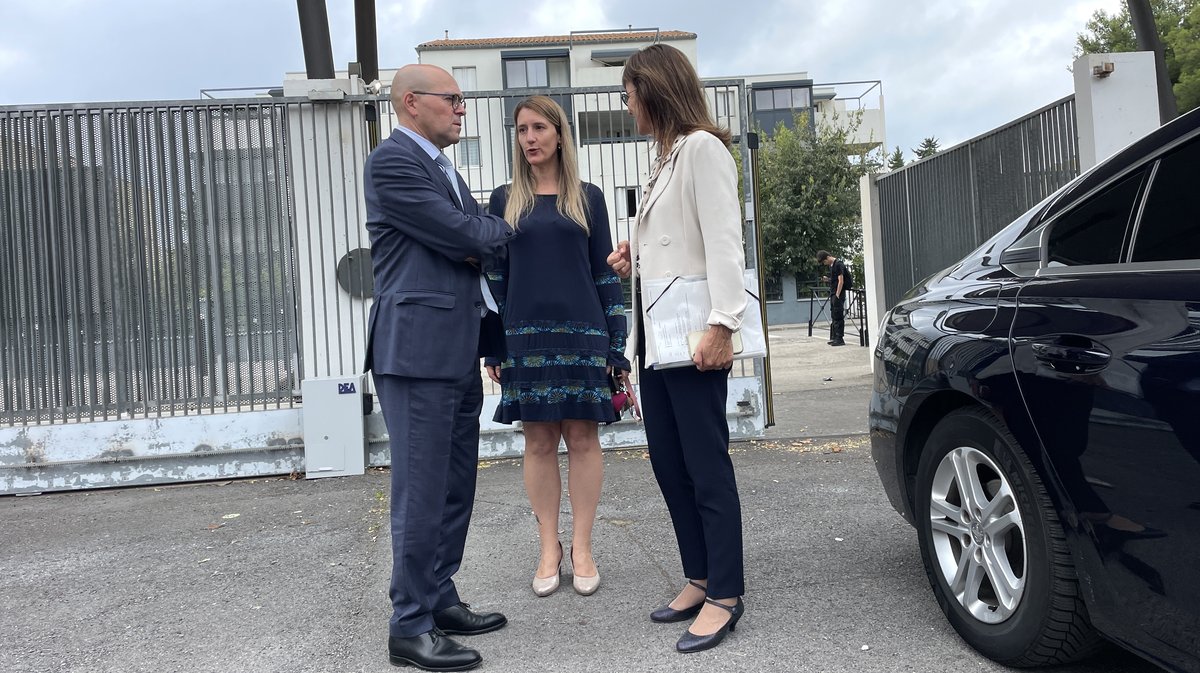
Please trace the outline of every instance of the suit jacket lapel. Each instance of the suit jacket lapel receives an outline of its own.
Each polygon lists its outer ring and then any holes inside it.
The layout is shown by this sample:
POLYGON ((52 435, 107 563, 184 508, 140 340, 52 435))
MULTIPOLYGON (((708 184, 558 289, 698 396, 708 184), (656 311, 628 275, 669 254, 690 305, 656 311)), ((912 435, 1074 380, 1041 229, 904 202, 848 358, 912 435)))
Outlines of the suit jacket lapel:
MULTIPOLYGON (((465 212, 464 204, 460 203, 449 180, 448 176, 435 161, 415 141, 397 127, 392 134, 391 138, 416 155, 432 179, 442 185, 447 196, 454 205, 465 212)), ((459 179, 460 190, 466 194, 466 185, 459 179)))
POLYGON ((679 151, 687 137, 685 136, 676 140, 654 179, 654 183, 650 191, 646 196, 646 200, 641 209, 639 216, 639 224, 642 218, 651 208, 664 192, 673 174, 674 162, 679 151))

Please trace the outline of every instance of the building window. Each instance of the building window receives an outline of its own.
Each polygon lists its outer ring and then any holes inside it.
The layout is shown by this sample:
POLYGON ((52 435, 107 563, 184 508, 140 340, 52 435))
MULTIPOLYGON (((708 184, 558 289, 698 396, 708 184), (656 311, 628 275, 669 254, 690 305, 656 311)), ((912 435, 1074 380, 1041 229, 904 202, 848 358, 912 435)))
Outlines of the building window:
POLYGON ((504 60, 506 81, 506 88, 531 88, 566 87, 570 86, 569 77, 569 61, 566 57, 552 58, 509 59, 504 60))
POLYGON ((481 166, 480 153, 480 137, 463 137, 457 146, 458 166, 462 168, 478 167, 481 166))
POLYGON ((578 124, 576 128, 581 144, 595 144, 646 139, 638 134, 635 119, 624 110, 583 112, 579 114, 578 124))
POLYGON ((755 88, 755 109, 759 111, 772 110, 790 110, 810 107, 811 97, 809 88, 797 87, 783 87, 771 89, 755 88))
POLYGON ((641 188, 637 186, 631 187, 621 187, 617 188, 616 197, 616 217, 619 219, 626 219, 635 217, 637 213, 641 194, 641 188))
POLYGON ((477 71, 475 66, 468 67, 453 67, 453 77, 462 91, 473 91, 478 89, 477 82, 477 71))
POLYGON ((732 116, 733 104, 733 91, 715 91, 715 115, 718 119, 732 116))
MULTIPOLYGON (((505 177, 508 181, 512 179, 512 170, 515 159, 514 152, 517 151, 516 144, 516 131, 514 126, 506 125, 505 129, 507 137, 506 150, 506 159, 504 169, 505 173, 505 177)), ((507 118, 511 119, 511 115, 507 118)))

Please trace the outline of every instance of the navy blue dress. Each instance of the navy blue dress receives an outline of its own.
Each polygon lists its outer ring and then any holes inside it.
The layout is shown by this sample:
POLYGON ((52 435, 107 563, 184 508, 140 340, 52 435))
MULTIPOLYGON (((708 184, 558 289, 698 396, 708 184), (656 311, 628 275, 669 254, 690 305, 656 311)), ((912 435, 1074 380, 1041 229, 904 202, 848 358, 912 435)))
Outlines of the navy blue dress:
MULTIPOLYGON (((628 370, 630 366, 623 354, 627 331, 621 282, 606 262, 613 249, 605 200, 599 188, 583 183, 590 235, 573 221, 558 213, 556 195, 536 195, 534 207, 518 223, 519 234, 508 247, 507 259, 488 272, 489 285, 495 295, 504 324, 506 353, 501 372, 502 397, 494 417, 496 422, 583 420, 610 422, 617 420, 612 404, 606 366, 628 370)), ((488 210, 503 217, 508 189, 502 185, 491 194, 488 210)))

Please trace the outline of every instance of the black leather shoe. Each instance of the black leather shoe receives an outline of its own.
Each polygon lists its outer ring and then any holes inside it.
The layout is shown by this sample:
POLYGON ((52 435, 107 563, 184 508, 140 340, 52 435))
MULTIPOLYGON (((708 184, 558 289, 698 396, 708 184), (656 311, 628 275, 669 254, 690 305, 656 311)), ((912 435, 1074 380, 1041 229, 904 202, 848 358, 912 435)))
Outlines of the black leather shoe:
POLYGON ((435 625, 447 635, 477 635, 497 630, 507 624, 507 618, 499 613, 477 613, 470 610, 469 604, 461 603, 454 606, 435 612, 433 616, 435 625))
MULTIPOLYGON (((675 610, 668 605, 653 611, 650 615, 650 619, 655 622, 664 623, 670 623, 683 621, 691 618, 698 614, 703 605, 704 600, 695 605, 681 610, 675 610)), ((690 580, 687 582, 694 587, 706 592, 706 587, 694 581, 690 580)))
POLYGON ((388 647, 390 663, 397 666, 412 666, 429 671, 465 671, 478 667, 483 661, 481 656, 477 651, 463 646, 439 633, 435 630, 411 637, 389 637, 388 647))
POLYGON ((729 606, 707 597, 704 601, 730 612, 730 618, 720 629, 713 634, 702 636, 686 631, 677 643, 677 650, 682 653, 688 653, 697 652, 713 648, 721 643, 728 633, 734 631, 737 623, 744 612, 744 604, 739 596, 735 605, 729 606))
POLYGON ((840 340, 839 341, 833 342, 828 345, 832 346, 844 346, 846 345, 844 341, 840 340))

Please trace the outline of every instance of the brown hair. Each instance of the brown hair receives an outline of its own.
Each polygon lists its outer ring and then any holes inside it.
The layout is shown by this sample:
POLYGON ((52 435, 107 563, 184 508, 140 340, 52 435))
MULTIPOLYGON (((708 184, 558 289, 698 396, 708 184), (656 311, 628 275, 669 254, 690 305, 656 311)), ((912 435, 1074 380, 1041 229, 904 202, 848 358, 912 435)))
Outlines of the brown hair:
MULTIPOLYGON (((557 209, 560 214, 575 222, 589 234, 587 203, 583 195, 582 184, 580 180, 575 146, 565 112, 559 104, 549 97, 538 95, 522 100, 513 111, 514 127, 521 111, 527 109, 545 118, 556 130, 559 137, 558 158, 558 186, 557 209)), ((532 210, 535 199, 533 170, 521 148, 519 134, 514 131, 513 162, 513 181, 508 191, 504 218, 515 230, 522 217, 532 210)))
POLYGON ((626 62, 622 79, 623 84, 632 85, 636 93, 637 104, 651 126, 652 134, 660 152, 668 152, 677 138, 697 130, 707 131, 721 140, 726 146, 730 145, 731 131, 716 126, 711 117, 701 83, 695 70, 684 54, 678 49, 662 44, 654 44, 634 53, 626 62))

